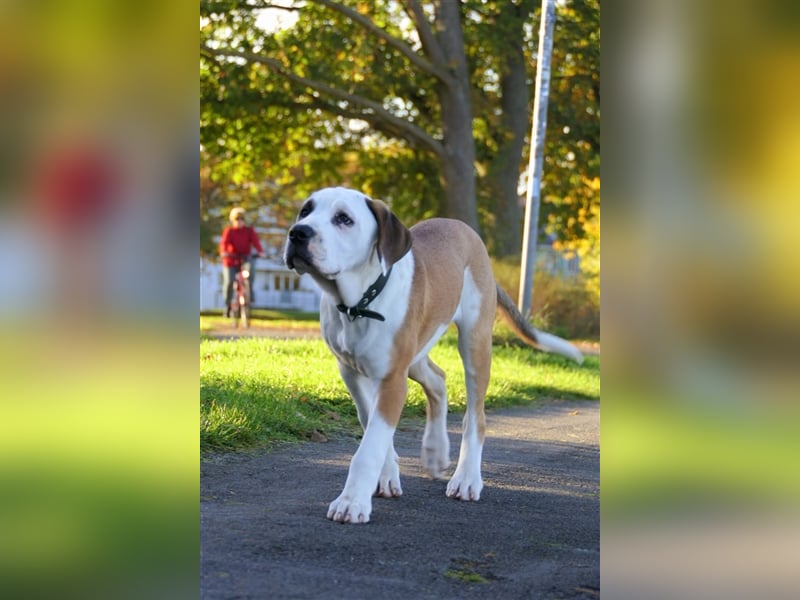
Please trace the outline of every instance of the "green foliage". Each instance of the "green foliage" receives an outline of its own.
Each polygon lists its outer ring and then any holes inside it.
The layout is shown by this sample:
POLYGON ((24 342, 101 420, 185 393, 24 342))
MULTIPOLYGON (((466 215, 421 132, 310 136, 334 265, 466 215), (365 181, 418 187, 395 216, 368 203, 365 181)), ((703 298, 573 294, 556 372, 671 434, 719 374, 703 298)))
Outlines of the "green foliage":
MULTIPOLYGON (((397 119, 417 127, 433 139, 442 140, 442 111, 437 94, 437 79, 412 63, 391 43, 323 3, 309 2, 297 5, 298 21, 291 28, 268 32, 257 27, 258 5, 202 0, 201 4, 201 42, 212 48, 223 46, 248 54, 249 58, 219 58, 202 51, 200 63, 201 111, 201 166, 211 194, 201 210, 207 231, 218 232, 212 207, 232 205, 231 193, 258 190, 252 197, 253 204, 267 204, 288 220, 298 202, 314 189, 329 185, 349 185, 386 200, 403 219, 410 223, 432 216, 445 216, 442 171, 434 151, 410 138, 397 124, 353 100, 367 98, 397 119), (314 89, 295 80, 298 76, 325 86, 314 89), (273 193, 263 192, 265 181, 278 187, 273 193), (251 57, 265 57, 269 65, 251 57)), ((511 227, 521 228, 521 219, 501 218, 501 213, 519 214, 519 206, 499 205, 498 177, 514 188, 526 165, 532 98, 514 108, 507 102, 518 95, 504 92, 505 77, 521 64, 525 69, 523 87, 531 97, 538 32, 538 4, 532 1, 466 0, 462 3, 462 25, 472 90, 476 152, 478 211, 488 247, 506 253, 502 239, 511 227), (515 150, 506 143, 521 131, 515 150), (522 116, 521 124, 508 119, 511 115, 522 116)), ((599 178, 599 3, 595 0, 571 0, 559 5, 555 35, 541 222, 571 248, 587 237, 586 223, 599 211, 599 178)), ((412 48, 424 59, 411 22, 398 2, 387 0, 369 2, 348 1, 337 3, 356 10, 391 38, 412 48)), ((589 246, 599 252, 599 234, 589 246)))
MULTIPOLYGON (((568 339, 599 339, 600 331, 600 302, 599 289, 595 288, 596 278, 582 274, 572 277, 559 277, 538 268, 534 274, 532 304, 533 323, 537 327, 568 339)), ((519 296, 520 266, 518 261, 502 260, 494 260, 493 267, 495 276, 500 285, 515 299, 519 296)))
POLYGON ((556 232, 562 240, 582 239, 584 219, 579 210, 589 211, 592 206, 599 206, 600 150, 600 40, 599 3, 595 0, 575 0, 558 7, 553 49, 552 70, 543 184, 543 215, 550 231, 556 232))

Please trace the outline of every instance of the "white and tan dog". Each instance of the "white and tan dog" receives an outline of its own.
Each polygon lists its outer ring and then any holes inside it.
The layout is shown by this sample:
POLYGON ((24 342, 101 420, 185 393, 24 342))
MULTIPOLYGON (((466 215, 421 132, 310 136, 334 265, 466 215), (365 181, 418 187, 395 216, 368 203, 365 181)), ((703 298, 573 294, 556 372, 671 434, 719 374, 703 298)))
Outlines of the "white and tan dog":
POLYGON ((581 353, 567 341, 531 328, 495 281, 487 251, 477 234, 461 221, 431 218, 407 230, 385 204, 346 188, 329 188, 313 193, 302 206, 296 224, 290 229, 284 255, 287 266, 302 274, 308 272, 322 288, 321 321, 323 337, 337 359, 341 375, 354 400, 364 433, 360 446, 352 459, 343 492, 329 505, 328 518, 340 522, 365 523, 370 519, 373 495, 393 497, 402 495, 397 455, 392 440, 406 398, 408 378, 422 384, 429 405, 421 452, 423 465, 434 478, 442 478, 450 462, 446 419, 447 403, 444 373, 427 354, 453 321, 459 330, 458 347, 464 366, 468 397, 459 460, 445 491, 448 497, 477 501, 482 491, 481 459, 485 428, 484 399, 489 380, 492 354, 492 327, 498 303, 519 336, 532 345, 582 361, 581 353))

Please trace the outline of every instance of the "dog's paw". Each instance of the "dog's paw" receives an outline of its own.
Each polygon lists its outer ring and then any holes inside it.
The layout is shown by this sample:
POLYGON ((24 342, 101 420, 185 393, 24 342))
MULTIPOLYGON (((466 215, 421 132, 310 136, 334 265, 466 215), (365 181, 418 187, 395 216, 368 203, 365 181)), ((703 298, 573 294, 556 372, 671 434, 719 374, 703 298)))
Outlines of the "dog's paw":
POLYGON ((448 468, 450 464, 450 452, 449 441, 445 431, 444 435, 439 435, 433 434, 431 430, 426 430, 422 443, 421 454, 421 458, 422 464, 426 471, 435 479, 442 479, 446 478, 445 472, 448 468))
POLYGON ((397 497, 402 496, 402 489, 400 481, 400 474, 396 454, 394 459, 388 459, 385 464, 381 472, 375 495, 386 498, 397 497))
POLYGON ((342 523, 348 523, 361 524, 369 522, 371 511, 371 502, 368 498, 366 502, 360 502, 353 498, 348 496, 343 493, 329 505, 327 516, 328 519, 342 523))
POLYGON ((483 487, 482 479, 479 472, 470 475, 459 469, 457 469, 447 486, 446 491, 446 496, 466 501, 478 501, 483 487))
POLYGON ((439 447, 435 447, 431 448, 423 446, 421 452, 421 459, 424 469, 435 479, 446 479, 445 473, 451 463, 448 456, 449 452, 439 447))

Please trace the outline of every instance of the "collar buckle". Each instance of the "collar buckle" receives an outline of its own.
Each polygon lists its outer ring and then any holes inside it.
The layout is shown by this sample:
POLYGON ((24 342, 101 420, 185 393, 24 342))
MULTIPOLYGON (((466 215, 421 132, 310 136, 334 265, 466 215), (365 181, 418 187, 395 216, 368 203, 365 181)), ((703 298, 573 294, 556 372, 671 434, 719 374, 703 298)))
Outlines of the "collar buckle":
POLYGON ((355 306, 349 307, 343 304, 337 305, 337 309, 346 315, 351 322, 355 321, 358 318, 366 317, 381 321, 385 321, 385 317, 379 313, 374 311, 366 310, 366 308, 379 294, 385 286, 391 273, 392 267, 390 266, 386 273, 382 273, 370 287, 366 290, 361 299, 355 306))

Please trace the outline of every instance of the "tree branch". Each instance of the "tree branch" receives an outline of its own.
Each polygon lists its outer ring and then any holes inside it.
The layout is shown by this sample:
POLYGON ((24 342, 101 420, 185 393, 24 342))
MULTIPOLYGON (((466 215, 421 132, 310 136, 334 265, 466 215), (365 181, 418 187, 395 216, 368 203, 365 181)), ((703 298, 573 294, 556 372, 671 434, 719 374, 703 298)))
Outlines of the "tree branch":
POLYGON ((359 95, 348 93, 322 82, 309 79, 296 74, 276 59, 248 52, 230 49, 215 49, 201 43, 200 48, 202 54, 212 57, 236 57, 262 64, 292 82, 330 97, 358 106, 368 111, 360 114, 359 118, 372 123, 377 122, 383 122, 397 131, 407 140, 419 143, 426 147, 440 157, 444 155, 444 148, 442 144, 418 126, 394 115, 386 109, 379 103, 359 95))
POLYGON ((346 109, 334 104, 330 101, 319 98, 311 97, 307 105, 310 108, 315 108, 345 118, 362 120, 374 131, 403 140, 409 143, 411 147, 417 147, 416 140, 410 138, 392 124, 373 114, 366 114, 362 112, 346 109))
POLYGON ((449 77, 449 73, 445 70, 416 53, 410 46, 403 41, 389 34, 365 16, 351 8, 329 0, 315 0, 319 3, 342 14, 352 21, 359 24, 372 34, 397 50, 419 69, 436 77, 441 80, 446 81, 449 77))
POLYGON ((290 12, 296 12, 300 10, 299 6, 280 4, 276 4, 267 0, 244 0, 233 7, 230 2, 202 2, 199 4, 211 7, 217 6, 224 9, 223 13, 232 10, 264 10, 268 9, 283 10, 290 12))
POLYGON ((289 12, 296 12, 300 10, 300 7, 291 5, 288 6, 279 4, 274 4, 271 2, 254 2, 256 3, 245 2, 245 5, 251 8, 256 9, 270 9, 283 10, 289 12))
MULTIPOLYGON (((426 53, 433 61, 436 65, 446 65, 446 60, 444 54, 426 18, 423 10, 417 0, 404 0, 404 5, 407 13, 414 23, 420 38, 423 48, 426 53)), ((451 78, 448 73, 448 78, 443 81, 446 81, 451 78)))

